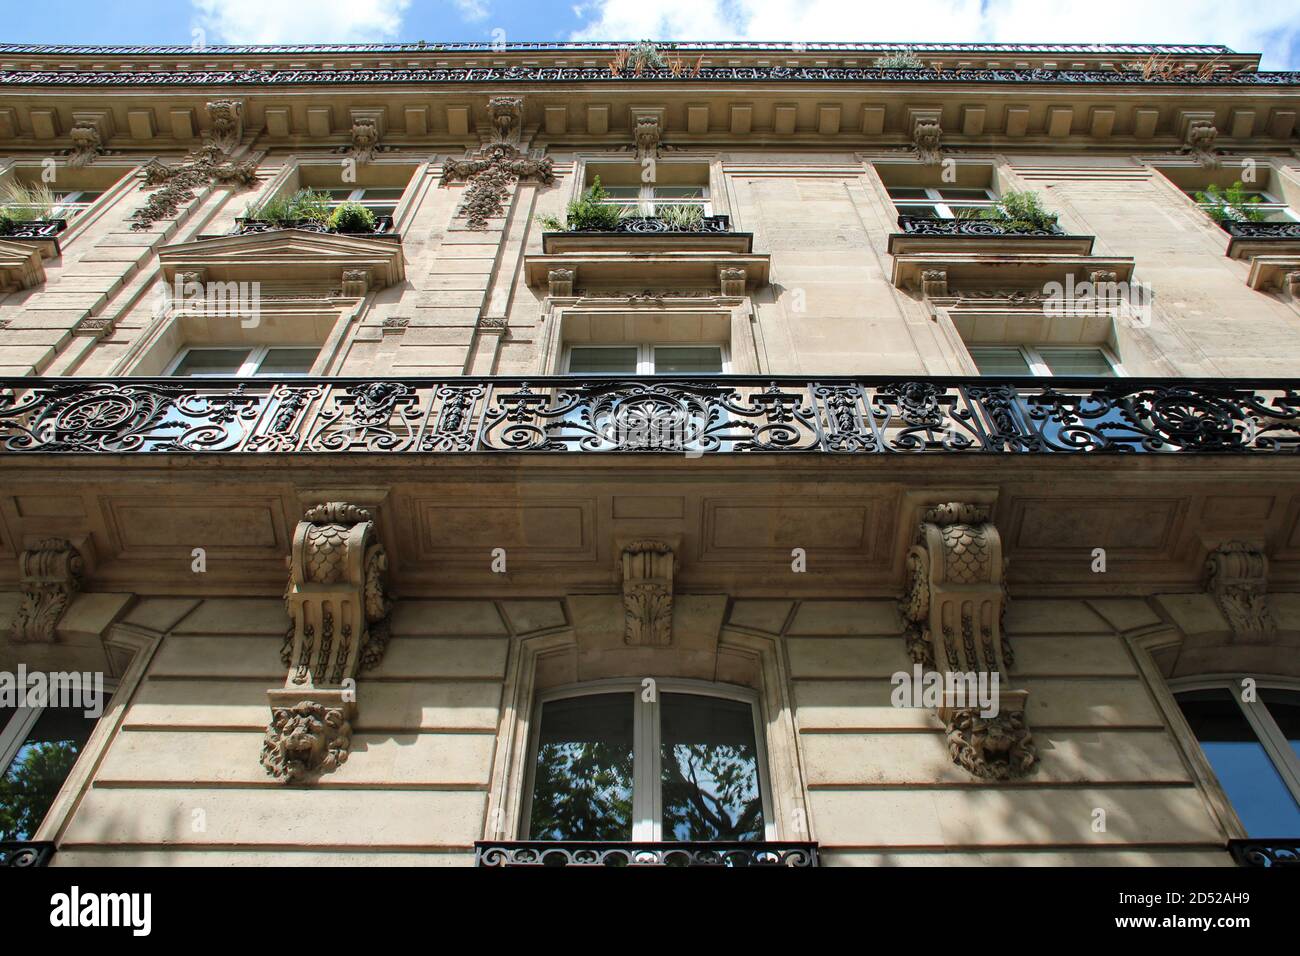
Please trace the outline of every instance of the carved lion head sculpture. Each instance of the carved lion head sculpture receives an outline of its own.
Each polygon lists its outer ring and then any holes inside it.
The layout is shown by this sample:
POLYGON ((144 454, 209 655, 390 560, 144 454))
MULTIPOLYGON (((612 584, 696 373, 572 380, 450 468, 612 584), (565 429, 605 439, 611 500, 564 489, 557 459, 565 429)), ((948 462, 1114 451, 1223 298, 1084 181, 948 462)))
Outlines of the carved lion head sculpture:
POLYGON ((976 710, 961 710, 953 716, 948 732, 949 751, 953 761, 978 777, 990 779, 1010 779, 1024 776, 1038 760, 1023 712, 1004 713, 993 717, 982 717, 976 710))
POLYGON ((350 745, 351 727, 341 709, 310 701, 303 701, 290 708, 275 708, 262 748, 261 762, 271 775, 288 783, 302 782, 320 773, 329 771, 346 761, 350 745))

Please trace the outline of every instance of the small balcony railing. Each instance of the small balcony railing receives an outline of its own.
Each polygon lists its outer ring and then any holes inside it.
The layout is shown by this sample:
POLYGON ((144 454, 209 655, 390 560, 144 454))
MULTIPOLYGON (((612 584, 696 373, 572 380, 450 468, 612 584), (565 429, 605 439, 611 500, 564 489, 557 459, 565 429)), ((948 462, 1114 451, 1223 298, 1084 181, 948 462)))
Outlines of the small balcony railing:
POLYGON ((366 231, 342 231, 331 228, 327 223, 317 220, 303 219, 274 221, 251 218, 237 218, 231 235, 246 235, 290 229, 295 229, 318 233, 387 238, 395 236, 393 218, 389 216, 376 217, 373 229, 366 231))
POLYGON ((1256 240, 1281 240, 1300 241, 1300 221, 1265 221, 1261 222, 1222 220, 1219 225, 1234 238, 1256 240))
POLYGON ((55 843, 40 841, 7 841, 0 843, 0 868, 42 867, 47 866, 55 851, 55 843))
POLYGON ((1228 848, 1235 862, 1240 866, 1255 867, 1283 867, 1300 866, 1300 839, 1245 839, 1229 841, 1228 848))
POLYGON ((573 232, 590 232, 607 231, 619 234, 665 234, 682 233, 687 234, 710 233, 729 233, 732 229, 728 215, 711 215, 704 216, 695 223, 685 228, 679 224, 654 216, 631 216, 622 218, 613 230, 566 230, 573 232))
POLYGON ((476 865, 486 867, 634 866, 726 867, 789 867, 808 868, 819 866, 818 844, 803 842, 598 842, 576 841, 518 841, 514 842, 476 842, 476 865))
POLYGON ((696 378, 576 377, 405 379, 0 378, 0 453, 501 453, 840 453, 1267 454, 1300 452, 1300 381, 1042 378, 820 378, 715 376, 696 378))
POLYGON ((1046 229, 1014 225, 997 220, 921 217, 899 215, 898 224, 904 235, 943 237, 1004 237, 1015 236, 1050 237, 1067 235, 1057 224, 1046 229))

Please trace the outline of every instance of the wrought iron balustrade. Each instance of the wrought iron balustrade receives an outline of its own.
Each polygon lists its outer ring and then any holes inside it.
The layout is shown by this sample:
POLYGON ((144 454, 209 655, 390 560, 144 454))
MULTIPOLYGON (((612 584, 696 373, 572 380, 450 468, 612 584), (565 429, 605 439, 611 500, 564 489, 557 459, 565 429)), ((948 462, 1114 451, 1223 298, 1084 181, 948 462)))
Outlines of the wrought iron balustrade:
POLYGON ((616 842, 559 841, 476 842, 476 866, 490 867, 603 866, 762 867, 788 867, 808 868, 819 866, 818 844, 805 842, 616 842))
POLYGON ((1053 224, 1049 229, 1010 224, 999 220, 921 217, 899 215, 898 224, 904 234, 919 236, 958 237, 1021 236, 1046 237, 1067 235, 1058 225, 1053 224))
POLYGON ((397 235, 394 231, 392 216, 380 216, 375 219, 374 227, 367 231, 338 230, 319 220, 302 219, 275 221, 251 218, 236 218, 231 235, 244 235, 262 233, 288 229, 296 229, 319 233, 347 235, 364 237, 373 236, 393 237, 397 235))
POLYGON ((0 378, 0 453, 457 453, 461 452, 594 453, 1050 453, 1294 453, 1300 450, 1300 380, 1272 381, 1164 379, 1005 378, 608 377, 514 378, 252 379, 0 378))
POLYGON ((730 217, 726 215, 703 216, 698 222, 686 228, 657 216, 624 216, 612 230, 599 230, 567 229, 563 231, 576 233, 605 231, 616 233, 651 234, 698 233, 731 233, 730 217))
POLYGON ((23 239, 56 240, 58 235, 65 231, 67 227, 67 220, 62 218, 22 221, 0 220, 0 238, 21 240, 23 239))
POLYGON ((1225 220, 1219 223, 1234 238, 1255 239, 1266 239, 1300 240, 1300 221, 1266 221, 1260 222, 1225 220))
POLYGON ((47 866, 55 851, 55 844, 47 841, 2 841, 0 845, 0 868, 38 867, 47 866))
POLYGON ((1252 867, 1300 866, 1300 837, 1291 839, 1271 839, 1267 840, 1253 839, 1230 840, 1227 847, 1238 865, 1252 867))

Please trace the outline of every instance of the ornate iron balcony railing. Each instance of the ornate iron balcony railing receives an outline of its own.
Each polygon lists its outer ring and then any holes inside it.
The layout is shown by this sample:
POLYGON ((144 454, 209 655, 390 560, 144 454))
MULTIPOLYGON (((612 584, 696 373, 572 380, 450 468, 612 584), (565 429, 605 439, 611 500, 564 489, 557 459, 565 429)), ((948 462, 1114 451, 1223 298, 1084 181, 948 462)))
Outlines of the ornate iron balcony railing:
POLYGON ((1041 237, 1064 236, 1065 232, 1055 223, 1051 228, 1015 227, 999 220, 920 217, 900 215, 897 222, 905 235, 952 237, 1026 236, 1041 237))
POLYGON ((365 232, 337 230, 318 220, 303 219, 280 221, 274 221, 250 218, 236 218, 231 235, 244 235, 262 233, 288 229, 298 229, 312 232, 358 236, 395 236, 392 216, 376 217, 374 228, 365 232))
POLYGON ((1219 223, 1232 237, 1256 240, 1261 239, 1300 240, 1300 221, 1270 221, 1258 222, 1225 220, 1219 223))
POLYGON ((660 217, 629 216, 621 219, 613 230, 566 229, 562 232, 583 233, 597 233, 601 232, 647 234, 669 234, 728 233, 732 231, 729 216, 725 215, 703 216, 693 228, 683 228, 660 217))
POLYGON ((1234 860, 1238 865, 1251 867, 1300 866, 1300 838, 1287 839, 1257 840, 1246 839, 1229 841, 1228 848, 1234 860))
POLYGON ((458 452, 843 453, 1294 453, 1300 450, 1300 382, 1171 379, 993 378, 606 377, 404 379, 0 378, 0 453, 454 453, 458 452))
POLYGON ((0 868, 40 867, 47 866, 56 849, 54 843, 45 841, 0 841, 0 868))
POLYGON ((67 220, 62 218, 22 221, 0 220, 0 238, 9 239, 30 239, 53 240, 67 228, 67 220))
POLYGON ((598 842, 575 841, 476 842, 476 865, 486 867, 597 866, 770 867, 778 866, 806 868, 819 866, 818 844, 805 842, 598 842))

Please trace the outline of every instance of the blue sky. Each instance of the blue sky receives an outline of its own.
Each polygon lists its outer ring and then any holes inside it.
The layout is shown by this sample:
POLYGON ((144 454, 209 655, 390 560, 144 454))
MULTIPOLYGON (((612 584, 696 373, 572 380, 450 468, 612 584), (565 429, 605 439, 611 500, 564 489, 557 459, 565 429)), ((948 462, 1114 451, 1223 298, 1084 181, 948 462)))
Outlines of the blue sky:
POLYGON ((4 39, 10 42, 192 44, 196 38, 208 43, 345 42, 424 40, 700 39, 917 41, 1106 42, 1221 42, 1239 51, 1263 53, 1265 69, 1300 69, 1300 0, 1092 0, 1086 4, 1032 0, 909 0, 905 3, 862 0, 490 0, 45 0, 40 4, 7 4, 4 39))

